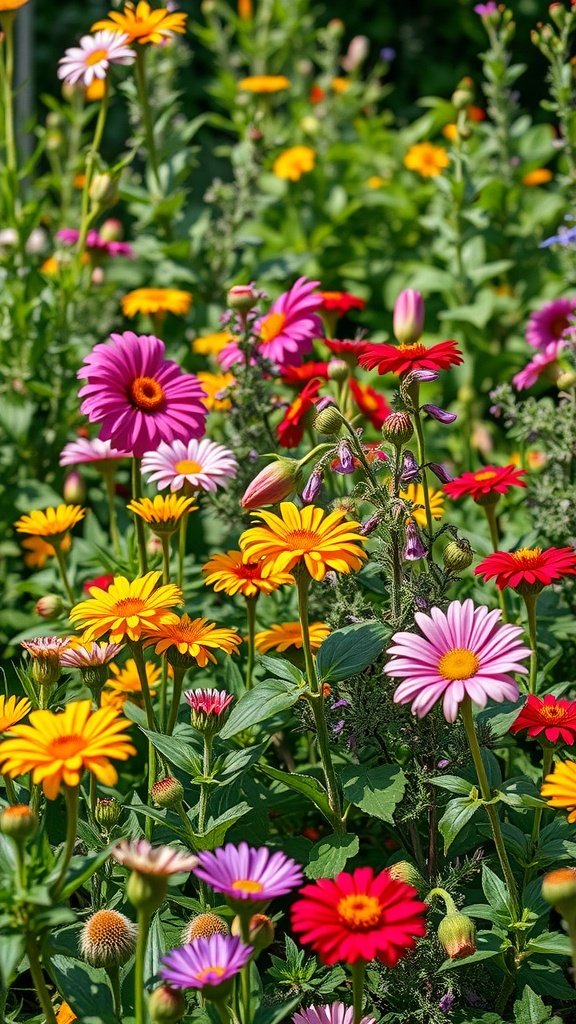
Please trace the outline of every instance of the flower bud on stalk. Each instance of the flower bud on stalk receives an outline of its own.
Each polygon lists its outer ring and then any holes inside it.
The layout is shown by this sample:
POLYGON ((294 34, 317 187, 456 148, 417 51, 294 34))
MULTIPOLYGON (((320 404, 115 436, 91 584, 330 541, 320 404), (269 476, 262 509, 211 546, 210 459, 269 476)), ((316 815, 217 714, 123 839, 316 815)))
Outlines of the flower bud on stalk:
POLYGON ((186 1000, 181 992, 166 985, 161 985, 152 992, 149 998, 148 1007, 152 1024, 177 1024, 186 1013, 186 1000))
POLYGON ((423 331, 425 310, 423 297, 420 292, 413 289, 406 289, 399 294, 394 307, 393 322, 393 329, 396 339, 403 345, 415 344, 421 338, 423 331))
POLYGON ((476 928, 474 922, 466 915, 457 912, 447 914, 440 923, 437 932, 439 940, 451 960, 456 960, 470 956, 476 952, 476 928))
POLYGON ((301 464, 296 460, 283 457, 278 457, 275 461, 266 466, 249 485, 241 500, 241 507, 246 510, 253 510, 265 505, 278 503, 289 496, 299 488, 301 479, 301 464))

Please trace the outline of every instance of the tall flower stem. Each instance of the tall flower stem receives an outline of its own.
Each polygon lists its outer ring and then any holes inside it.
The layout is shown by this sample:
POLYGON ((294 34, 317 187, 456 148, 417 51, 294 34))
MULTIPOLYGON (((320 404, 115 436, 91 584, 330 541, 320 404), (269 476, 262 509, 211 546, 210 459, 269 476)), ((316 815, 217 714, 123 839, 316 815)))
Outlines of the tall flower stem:
MULTIPOLYGON (((208 792, 209 784, 203 781, 200 786, 200 796, 198 816, 198 830, 199 834, 203 834, 205 827, 208 802, 208 792)), ((205 779, 210 777, 211 769, 212 743, 214 739, 210 736, 204 733, 203 766, 203 776, 205 779)))
POLYGON ((76 603, 76 599, 70 584, 66 568, 65 559, 61 544, 61 539, 50 541, 54 549, 55 555, 59 570, 62 582, 67 598, 72 606, 76 603))
POLYGON ((90 191, 98 154, 102 140, 107 115, 109 96, 106 89, 99 108, 92 144, 86 159, 86 168, 85 179, 82 192, 80 226, 76 254, 77 264, 80 272, 82 264, 82 259, 85 250, 87 237, 91 219, 90 214, 90 191))
POLYGON ((115 556, 119 558, 120 552, 120 537, 118 527, 116 507, 115 478, 115 473, 114 468, 108 468, 102 472, 105 485, 107 501, 109 522, 110 536, 115 556))
POLYGON ((78 814, 79 792, 78 786, 72 787, 65 786, 65 796, 67 812, 66 835, 65 848, 59 874, 52 887, 52 896, 53 900, 57 900, 63 885, 71 858, 73 854, 77 834, 78 814))
POLYGON ((432 551, 433 535, 433 519, 431 509, 429 490, 426 468, 426 458, 425 441, 422 423, 417 395, 414 405, 413 416, 416 433, 418 456, 418 461, 421 471, 427 529, 429 537, 429 550, 432 551))
POLYGON ((1 25, 4 36, 4 50, 5 56, 3 70, 4 135, 6 158, 6 165, 9 175, 9 200, 12 204, 12 212, 15 217, 17 190, 17 155, 14 126, 13 90, 14 74, 14 34, 13 27, 15 11, 3 11, 1 25))
POLYGON ((56 1018, 49 993, 44 978, 39 958, 38 945, 35 936, 29 933, 26 937, 26 949, 30 971, 34 985, 45 1019, 45 1024, 56 1024, 56 1018))
POLYGON ((166 728, 166 734, 171 736, 176 723, 179 709, 182 690, 183 680, 186 670, 185 668, 177 667, 173 667, 173 682, 172 701, 169 718, 166 728))
POLYGON ((256 605, 257 597, 246 597, 247 631, 248 653, 246 667, 245 685, 247 690, 252 689, 252 680, 255 656, 255 649, 256 605))
POLYGON ((136 53, 135 72, 137 89, 145 134, 148 155, 157 185, 160 187, 159 168, 154 134, 152 114, 149 101, 149 94, 146 70, 146 51, 144 46, 136 45, 136 53))
POLYGON ((351 966, 352 971, 353 993, 353 1007, 354 1011, 353 1024, 360 1024, 362 1017, 364 986, 365 973, 366 965, 364 961, 358 961, 351 966))
MULTIPOLYGON (((482 505, 489 527, 490 534, 493 551, 499 551, 500 540, 495 508, 495 503, 482 505)), ((498 599, 502 614, 502 619, 503 623, 508 623, 509 619, 505 596, 503 590, 497 589, 498 595, 498 599)))
POLYGON ((139 908, 137 918, 138 930, 134 969, 134 1000, 135 1020, 136 1024, 147 1024, 147 1016, 145 1001, 145 961, 150 922, 150 914, 145 910, 139 908))
POLYGON ((509 890, 512 907, 513 917, 517 921, 519 913, 519 901, 516 883, 507 854, 501 829, 500 822, 495 806, 491 803, 492 794, 489 782, 482 758, 474 723, 470 698, 466 697, 460 707, 460 711, 470 750, 474 764, 486 813, 490 821, 494 842, 506 883, 509 890))
MULTIPOLYGON (((146 574, 148 570, 145 529, 144 522, 140 516, 134 513, 139 556, 139 570, 141 575, 146 574)), ((139 500, 142 496, 140 465, 140 460, 134 457, 132 461, 132 496, 133 500, 139 500)))
POLYGON ((536 694, 537 684, 538 654, 537 649, 537 621, 536 606, 538 598, 538 594, 526 594, 524 599, 527 615, 528 632, 531 650, 530 662, 529 685, 529 694, 536 694))

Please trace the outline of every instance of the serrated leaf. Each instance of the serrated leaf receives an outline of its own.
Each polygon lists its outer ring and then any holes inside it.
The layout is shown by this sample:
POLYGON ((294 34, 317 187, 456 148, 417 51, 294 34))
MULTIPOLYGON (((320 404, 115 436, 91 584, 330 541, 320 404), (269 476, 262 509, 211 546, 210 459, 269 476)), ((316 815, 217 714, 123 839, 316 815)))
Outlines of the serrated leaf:
POLYGON ((260 771, 270 778, 281 783, 288 788, 294 790, 313 802, 330 822, 333 818, 326 790, 315 778, 297 773, 288 773, 265 764, 258 765, 260 771))
POLYGON ((300 692, 293 682, 289 684, 284 681, 268 680, 258 684, 241 698, 233 709, 229 719, 220 733, 221 739, 227 739, 290 708, 300 696, 300 692))
POLYGON ((352 833, 347 833, 343 835, 333 835, 321 840, 312 847, 309 862, 305 870, 305 875, 310 878, 333 878, 344 869, 347 861, 359 852, 359 841, 358 836, 352 833))
POLYGON ((461 831, 474 815, 480 806, 479 802, 463 797, 456 797, 447 804, 443 815, 438 825, 439 830, 443 837, 444 841, 444 853, 447 854, 453 842, 461 831))
POLYGON ((319 678, 324 682, 335 682, 344 680, 363 671, 381 654, 389 639, 390 632, 382 623, 375 620, 351 625, 338 630, 329 635, 319 648, 316 658, 316 667, 319 678))
POLYGON ((386 765, 372 768, 361 765, 347 765, 339 771, 345 798, 367 814, 393 824, 393 812, 403 797, 406 784, 406 777, 399 765, 386 765))

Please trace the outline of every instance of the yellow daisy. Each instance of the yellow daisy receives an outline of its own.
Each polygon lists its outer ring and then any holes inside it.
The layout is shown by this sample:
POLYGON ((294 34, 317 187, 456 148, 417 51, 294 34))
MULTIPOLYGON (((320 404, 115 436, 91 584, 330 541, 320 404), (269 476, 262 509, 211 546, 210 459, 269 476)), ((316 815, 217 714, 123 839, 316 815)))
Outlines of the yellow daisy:
MULTIPOLYGON (((414 509, 410 514, 417 524, 424 527, 427 525, 426 514, 424 503, 424 491, 421 484, 412 483, 399 493, 401 498, 414 504, 421 507, 414 509)), ((432 517, 435 521, 441 519, 445 511, 444 506, 445 494, 440 490, 429 488, 429 495, 432 517)))
MULTIPOLYGON (((303 645, 301 623, 297 621, 274 625, 255 634, 255 647, 261 654, 273 649, 283 653, 290 647, 301 649, 303 645)), ((329 626, 321 622, 311 622, 309 626, 311 651, 315 653, 330 633, 329 626)))

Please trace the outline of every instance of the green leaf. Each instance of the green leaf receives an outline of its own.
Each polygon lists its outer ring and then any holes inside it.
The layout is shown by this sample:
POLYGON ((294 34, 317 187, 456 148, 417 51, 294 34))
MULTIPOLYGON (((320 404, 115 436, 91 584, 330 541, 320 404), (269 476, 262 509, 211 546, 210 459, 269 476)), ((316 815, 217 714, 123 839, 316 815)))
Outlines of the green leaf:
POLYGON ((315 778, 297 773, 288 773, 265 764, 259 764, 258 769, 270 778, 299 793, 314 803, 330 823, 333 817, 326 791, 323 787, 315 778))
POLYGON ((473 783, 466 779, 460 777, 449 775, 432 777, 429 781, 436 786, 447 790, 453 793, 459 794, 468 797, 472 789, 476 788, 473 783))
POLYGON ((403 797, 407 780, 399 765, 387 765, 371 768, 360 765, 347 765, 339 771, 345 798, 367 814, 393 824, 393 812, 403 797))
POLYGON ((390 631, 378 620, 350 625, 338 630, 329 635, 319 648, 316 658, 316 669, 321 680, 325 682, 341 681, 361 672, 379 656, 388 642, 390 631))
POLYGON ((462 797, 457 797, 448 802, 444 813, 438 825, 439 830, 444 839, 444 852, 446 855, 457 836, 474 815, 481 804, 477 801, 472 801, 468 798, 462 797))
POLYGON ((321 840, 312 847, 309 863, 305 870, 306 876, 310 878, 333 878, 344 869, 347 861, 358 854, 359 848, 359 841, 358 836, 352 833, 347 833, 343 835, 333 835, 321 840))
POLYGON ((553 1012, 552 1008, 545 1005, 541 997, 526 985, 522 993, 522 997, 514 1002, 514 1020, 515 1024, 545 1024, 545 1022, 550 1022, 550 1024, 561 1024, 560 1018, 552 1016, 553 1012))
POLYGON ((470 956, 457 960, 448 960, 443 963, 439 969, 438 973, 442 973, 454 969, 458 969, 488 959, 498 956, 502 950, 502 940, 496 933, 479 931, 476 938, 477 946, 476 952, 470 956))
POLYGON ((288 684, 284 681, 268 680, 258 684, 241 698, 233 709, 229 719, 220 733, 221 739, 228 739, 237 734, 290 708, 301 695, 294 683, 288 684))

